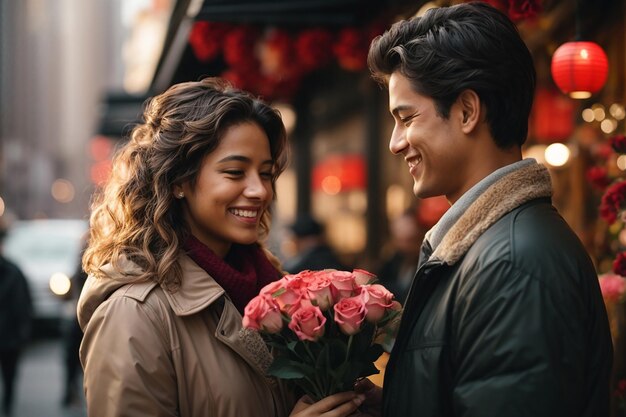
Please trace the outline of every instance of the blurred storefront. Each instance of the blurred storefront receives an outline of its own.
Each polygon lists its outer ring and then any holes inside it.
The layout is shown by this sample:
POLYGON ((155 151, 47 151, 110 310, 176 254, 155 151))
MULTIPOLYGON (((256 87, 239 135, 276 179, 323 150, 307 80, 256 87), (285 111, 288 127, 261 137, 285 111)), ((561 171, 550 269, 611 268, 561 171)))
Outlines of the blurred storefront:
MULTIPOLYGON (((376 265, 388 247, 388 221, 412 206, 425 223, 432 225, 446 209, 446 201, 416 201, 411 191, 413 183, 403 164, 386 149, 393 122, 388 114, 386 92, 370 80, 365 61, 369 41, 397 19, 418 15, 427 9, 462 2, 457 0, 419 1, 316 0, 256 1, 177 0, 165 42, 151 85, 153 92, 162 91, 173 83, 218 75, 271 101, 285 117, 292 146, 292 165, 279 181, 275 232, 301 212, 310 212, 328 225, 330 243, 349 261, 366 268, 376 265)), ((554 186, 554 203, 582 239, 597 265, 599 275, 614 271, 620 258, 626 271, 626 235, 622 213, 626 205, 626 185, 609 193, 614 211, 599 207, 610 183, 626 179, 626 139, 620 139, 625 132, 626 10, 623 0, 581 0, 564 2, 556 0, 487 0, 508 14, 516 23, 535 60, 538 77, 536 96, 524 153, 549 166, 554 186), (555 53, 561 45, 576 41, 590 41, 596 45, 572 52, 565 60, 590 62, 586 69, 568 67, 552 70, 555 53), (581 94, 573 84, 580 82, 591 82, 590 91, 581 94), (606 53, 606 63, 592 56, 596 47, 606 53), (620 150, 610 144, 617 142, 624 147, 620 150), (607 220, 607 211, 616 214, 607 220)), ((623 400, 626 396, 626 364, 623 360, 626 343, 626 282, 618 296, 607 300, 607 307, 618 305, 611 314, 616 351, 615 386, 624 385, 623 400)), ((619 396, 614 396, 614 411, 618 409, 619 396)), ((600 280, 604 290, 610 280, 600 280)))
MULTIPOLYGON (((272 102, 285 115, 292 146, 292 164, 279 183, 277 213, 279 223, 288 223, 299 212, 310 212, 329 225, 331 243, 350 261, 366 262, 377 259, 386 246, 387 221, 416 203, 411 191, 411 177, 387 150, 387 142, 392 126, 387 112, 386 93, 370 80, 365 61, 369 41, 395 20, 421 13, 431 7, 449 5, 456 2, 327 0, 309 1, 259 1, 182 0, 175 3, 165 41, 151 85, 153 91, 158 92, 177 82, 209 76, 222 76, 272 102)), ((612 104, 623 109, 624 39, 624 2, 607 0, 570 2, 501 0, 489 2, 509 13, 516 22, 536 61, 539 83, 526 154, 550 165, 555 183, 555 203, 593 252, 596 231, 597 199, 585 178, 596 145, 620 127, 622 122, 615 118, 612 132, 602 131, 601 120, 584 122, 581 110, 602 105, 608 110, 612 104), (610 64, 608 81, 602 90, 585 100, 572 99, 558 90, 550 72, 551 58, 558 45, 574 40, 578 35, 600 44, 608 54, 610 64), (565 146, 548 146, 558 142, 565 146)))
MULTIPOLYGON (((223 76, 238 86, 261 96, 280 109, 288 129, 292 151, 291 166, 279 180, 273 230, 278 234, 300 213, 310 213, 325 224, 330 242, 348 264, 371 266, 381 253, 387 229, 386 219, 399 213, 412 203, 410 178, 387 151, 386 138, 391 128, 384 91, 370 79, 366 66, 368 43, 399 15, 414 13, 414 2, 405 1, 341 0, 292 1, 184 1, 176 2, 163 50, 152 83, 152 90, 161 91, 176 82, 199 79, 203 76, 223 76)), ((289 255, 289 246, 273 248, 284 256, 289 255)))

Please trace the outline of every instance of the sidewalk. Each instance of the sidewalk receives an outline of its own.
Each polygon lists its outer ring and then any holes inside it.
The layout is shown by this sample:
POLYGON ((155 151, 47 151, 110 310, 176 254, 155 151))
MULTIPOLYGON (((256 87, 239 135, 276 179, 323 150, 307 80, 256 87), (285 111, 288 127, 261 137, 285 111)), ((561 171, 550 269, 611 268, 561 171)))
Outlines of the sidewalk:
POLYGON ((15 404, 12 417, 87 417, 83 398, 80 403, 64 409, 61 404, 62 394, 64 386, 63 372, 63 355, 61 339, 50 339, 33 342, 24 354, 20 364, 17 383, 15 404))

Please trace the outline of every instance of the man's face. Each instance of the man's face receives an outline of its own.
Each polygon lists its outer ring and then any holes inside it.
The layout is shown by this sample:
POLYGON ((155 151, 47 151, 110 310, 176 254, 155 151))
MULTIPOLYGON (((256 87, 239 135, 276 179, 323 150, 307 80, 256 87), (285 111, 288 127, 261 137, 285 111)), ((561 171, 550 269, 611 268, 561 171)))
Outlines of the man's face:
POLYGON ((454 103, 450 111, 450 116, 447 120, 438 115, 435 103, 431 98, 415 92, 408 79, 396 71, 389 79, 389 108, 395 120, 395 125, 389 144, 390 152, 403 155, 414 181, 413 191, 416 196, 422 198, 444 195, 453 203, 470 187, 468 171, 472 153, 472 141, 461 130, 461 109, 459 103, 454 103))

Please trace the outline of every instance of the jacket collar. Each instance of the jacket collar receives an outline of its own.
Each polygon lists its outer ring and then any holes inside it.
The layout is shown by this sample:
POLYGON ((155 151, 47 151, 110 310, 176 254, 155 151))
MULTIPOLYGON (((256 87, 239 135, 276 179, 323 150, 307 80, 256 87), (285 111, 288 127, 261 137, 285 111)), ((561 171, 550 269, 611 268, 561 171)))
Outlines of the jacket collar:
POLYGON ((550 176, 548 171, 542 164, 533 164, 521 168, 503 177, 492 185, 473 202, 446 234, 429 259, 436 260, 452 265, 460 259, 483 233, 487 229, 507 213, 527 202, 538 198, 551 197, 552 191, 550 176))
POLYGON ((176 315, 183 316, 194 314, 210 305, 222 296, 225 292, 223 288, 205 271, 186 255, 181 255, 179 260, 182 270, 183 277, 181 281, 181 285, 176 292, 164 291, 167 299, 176 315))
MULTIPOLYGON (((123 295, 143 302, 148 295, 158 284, 154 282, 139 282, 135 279, 141 272, 141 268, 133 262, 125 258, 120 258, 118 263, 119 269, 115 269, 112 264, 105 265, 101 270, 104 277, 89 276, 82 290, 77 307, 77 316, 82 329, 86 326, 97 308, 117 291, 123 291, 123 295)), ((182 269, 181 287, 174 293, 164 289, 165 296, 175 314, 179 316, 191 315, 205 308, 220 298, 226 292, 216 281, 186 255, 181 255, 178 260, 182 269)))

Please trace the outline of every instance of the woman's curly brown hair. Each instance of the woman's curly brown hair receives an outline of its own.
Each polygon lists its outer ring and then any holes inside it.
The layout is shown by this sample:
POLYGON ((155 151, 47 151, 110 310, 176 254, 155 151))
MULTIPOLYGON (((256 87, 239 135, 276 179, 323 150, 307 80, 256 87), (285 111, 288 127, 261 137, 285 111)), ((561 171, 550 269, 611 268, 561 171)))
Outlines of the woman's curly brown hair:
MULTIPOLYGON (((110 262, 118 271, 118 261, 125 257, 142 267, 143 271, 136 280, 153 280, 174 291, 180 284, 181 271, 177 261, 183 243, 190 232, 184 221, 181 200, 174 198, 172 187, 188 181, 194 185, 204 157, 216 149, 228 127, 246 122, 256 123, 263 129, 269 139, 271 153, 274 163, 272 182, 273 190, 277 178, 285 168, 287 159, 286 132, 279 113, 261 101, 217 78, 208 78, 201 81, 180 83, 148 101, 143 116, 144 122, 133 129, 129 142, 119 150, 114 158, 111 177, 102 189, 95 195, 92 206, 89 243, 83 258, 83 268, 87 273, 102 277, 101 268, 110 262)), ((259 241, 263 241, 268 235, 271 216, 267 210, 262 214, 259 241)), ((278 267, 278 261, 266 250, 269 258, 278 267)))

